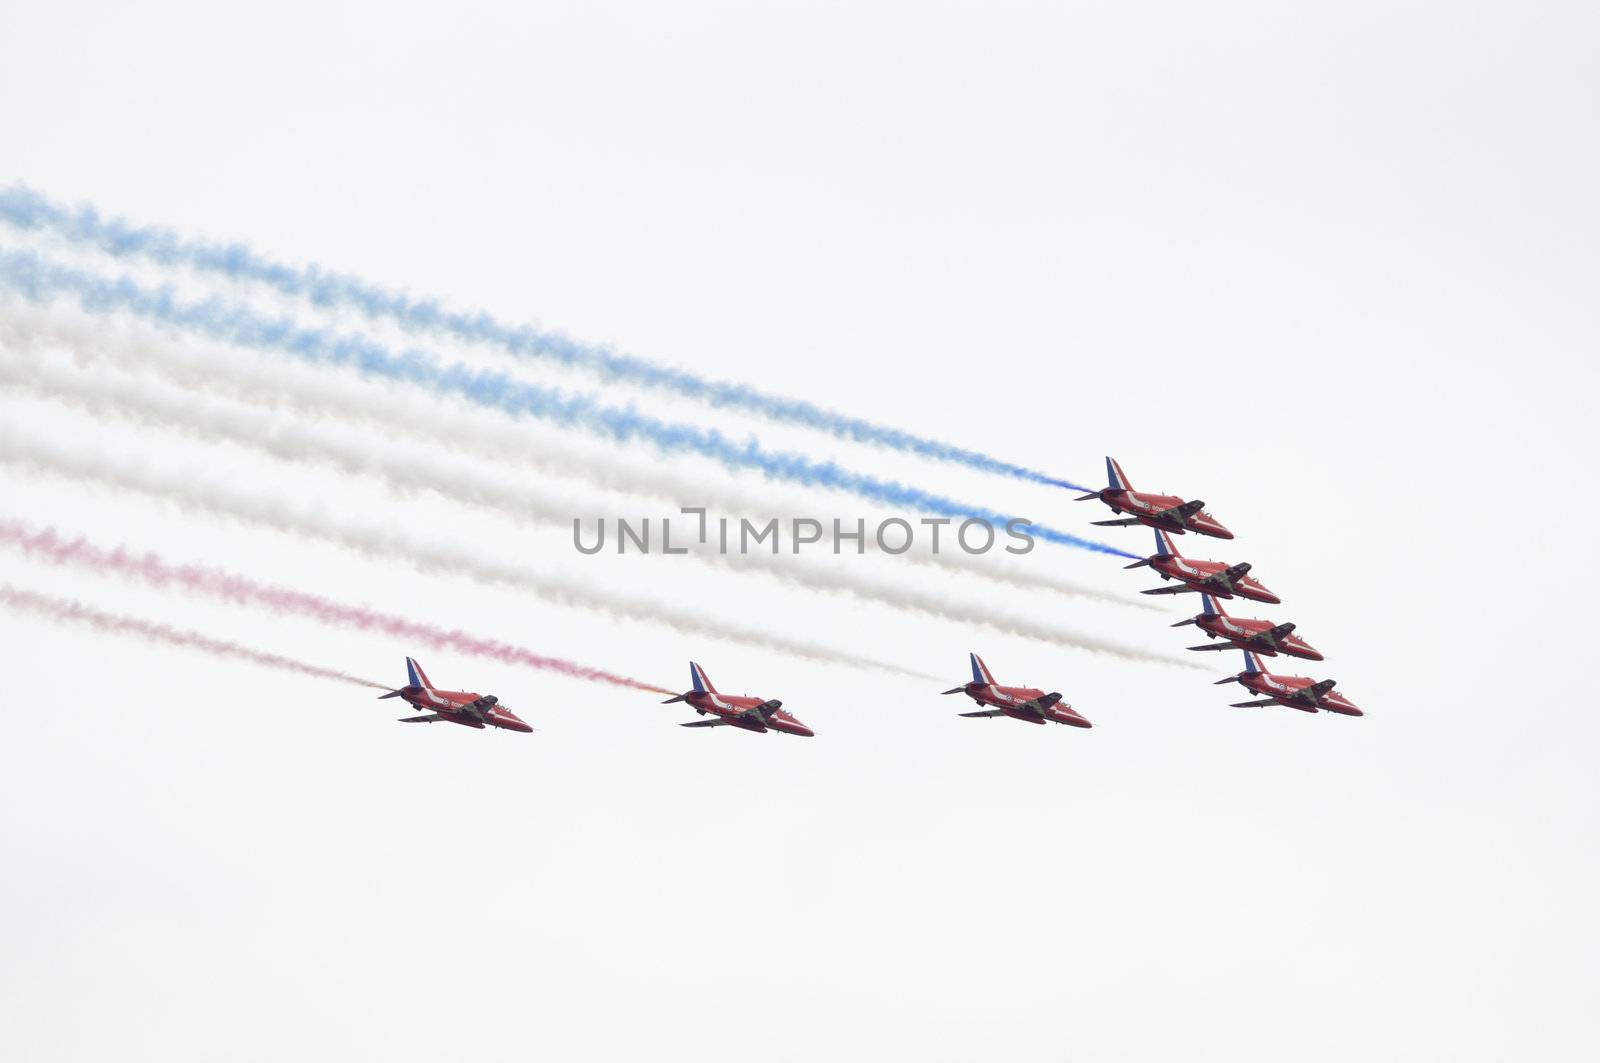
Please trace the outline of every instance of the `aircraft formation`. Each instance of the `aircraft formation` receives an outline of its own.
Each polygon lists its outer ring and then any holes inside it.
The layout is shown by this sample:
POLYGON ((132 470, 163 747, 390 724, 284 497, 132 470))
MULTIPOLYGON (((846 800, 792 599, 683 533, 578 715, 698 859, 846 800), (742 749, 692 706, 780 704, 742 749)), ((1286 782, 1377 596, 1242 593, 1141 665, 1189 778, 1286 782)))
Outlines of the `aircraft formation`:
MULTIPOLYGON (((406 499, 420 493, 469 509, 500 526, 559 528, 576 509, 574 498, 519 481, 529 473, 587 482, 602 492, 683 501, 679 472, 655 469, 656 460, 681 457, 795 489, 816 489, 896 512, 938 514, 928 525, 951 524, 965 553, 986 553, 999 523, 1012 536, 1134 561, 1127 550, 1039 523, 1021 537, 1002 513, 887 474, 865 452, 876 450, 1075 495, 1085 488, 1035 467, 868 417, 590 343, 317 267, 272 258, 236 241, 221 242, 115 218, 16 186, 0 190, 0 317, 4 317, 4 395, 58 407, 67 418, 175 434, 222 464, 247 451, 273 473, 212 483, 186 474, 94 432, 40 433, 21 421, 0 423, 0 467, 169 504, 186 513, 334 548, 365 559, 546 598, 549 604, 901 675, 907 669, 747 620, 610 585, 491 555, 464 531, 445 544, 407 530, 417 523, 337 518, 279 479, 304 468, 406 499), (672 409, 688 402, 863 448, 849 468, 790 440, 778 445, 672 409), (405 426, 437 419, 440 402, 471 407, 450 430, 420 437, 405 426), (280 362, 327 376, 324 387, 277 381, 262 369, 280 362), (974 551, 961 536, 970 522, 989 526, 989 545, 974 551), (419 442, 441 450, 441 460, 417 460, 402 450, 419 442), (150 284, 123 269, 121 261, 166 278, 150 284), (394 449, 364 438, 392 431, 394 449), (382 386, 381 401, 359 389, 382 386)), ((1262 671, 1262 658, 1324 659, 1293 623, 1247 618, 1236 601, 1281 603, 1247 565, 1188 559, 1172 545, 1177 536, 1235 537, 1198 499, 1136 490, 1110 457, 1105 488, 1081 495, 1113 510, 1095 526, 1153 528, 1157 552, 1129 567, 1148 567, 1168 584, 1145 594, 1197 593, 1201 611, 1186 621, 1209 640, 1194 650, 1240 649, 1247 668, 1230 679, 1272 703, 1310 711, 1360 712, 1326 682, 1262 671)), ((665 687, 420 621, 415 615, 341 603, 313 590, 96 544, 0 519, 0 544, 47 563, 338 627, 354 626, 664 696, 665 687)), ((532 728, 494 695, 436 688, 412 658, 399 689, 243 645, 0 584, 0 604, 46 618, 385 691, 415 711, 404 720, 527 732, 532 728)), ((1139 659, 1164 656, 1050 622, 1040 610, 1012 609, 875 580, 866 574, 755 560, 754 549, 779 538, 777 519, 758 529, 743 520, 738 531, 745 572, 891 609, 1139 659)), ((695 662, 689 690, 670 699, 697 714, 685 726, 813 736, 776 698, 723 695, 695 662)), ((999 685, 975 653, 970 655, 971 681, 953 690, 975 703, 963 716, 1090 727, 1089 720, 1048 687, 999 685)), ((1032 591, 1105 598, 1053 573, 969 569, 968 573, 1032 591)), ((709 546, 706 511, 746 508, 744 489, 708 486, 702 499, 699 541, 709 546)), ((846 534, 835 517, 834 554, 848 538, 864 546, 865 528, 846 534)), ((649 516, 630 535, 638 552, 649 553, 649 516)), ((822 522, 793 518, 789 530, 798 554, 804 526, 822 522)), ((659 553, 690 553, 671 546, 663 516, 659 553)), ((943 557, 941 568, 966 569, 965 558, 943 557)))
MULTIPOLYGON (((1143 525, 1154 529, 1156 553, 1125 568, 1149 568, 1173 585, 1144 590, 1147 595, 1198 593, 1203 611, 1171 626, 1197 626, 1212 642, 1188 648, 1199 652, 1242 650, 1246 668, 1215 685, 1238 683, 1258 698, 1234 703, 1230 707, 1282 706, 1304 712, 1362 716, 1363 711, 1334 689, 1336 681, 1267 672, 1258 658, 1283 656, 1321 662, 1325 657, 1297 633, 1296 623, 1233 617, 1219 600, 1239 598, 1275 605, 1282 601, 1251 574, 1251 564, 1190 560, 1177 551, 1170 536, 1191 533, 1230 541, 1235 535, 1205 509, 1205 502, 1135 490, 1114 457, 1106 457, 1108 487, 1079 497, 1078 501, 1098 500, 1110 507, 1118 519, 1090 522, 1098 526, 1121 527, 1143 525)), ((758 733, 774 732, 813 738, 814 731, 785 709, 781 700, 720 694, 699 663, 690 662, 691 689, 665 700, 662 704, 686 704, 703 718, 680 724, 688 728, 734 727, 758 733)), ((979 708, 956 715, 971 718, 1007 717, 1038 725, 1053 723, 1088 729, 1094 725, 1054 691, 998 684, 980 656, 969 653, 972 680, 941 693, 967 695, 979 708)), ((402 718, 400 722, 449 722, 479 729, 490 727, 522 732, 534 730, 493 695, 436 689, 413 658, 406 658, 408 684, 379 697, 400 697, 424 714, 402 718)))
POLYGON ((1076 500, 1101 500, 1117 514, 1130 513, 1127 519, 1092 522, 1100 526, 1129 526, 1142 524, 1155 529, 1156 553, 1125 568, 1148 567, 1178 585, 1144 590, 1143 594, 1160 595, 1193 592, 1201 595, 1202 612, 1173 626, 1196 626, 1215 642, 1188 648, 1195 651, 1242 650, 1246 669, 1216 684, 1240 683, 1259 699, 1235 703, 1230 707, 1282 706, 1310 713, 1326 712, 1359 717, 1364 712, 1342 695, 1334 692, 1335 681, 1271 673, 1260 667, 1259 656, 1290 656, 1320 662, 1324 656, 1296 633, 1296 624, 1230 617, 1216 599, 1238 597, 1276 605, 1282 600, 1250 574, 1251 564, 1187 560, 1175 548, 1169 535, 1190 533, 1231 540, 1234 534, 1204 510, 1204 501, 1135 491, 1115 458, 1106 457, 1108 487, 1076 500))

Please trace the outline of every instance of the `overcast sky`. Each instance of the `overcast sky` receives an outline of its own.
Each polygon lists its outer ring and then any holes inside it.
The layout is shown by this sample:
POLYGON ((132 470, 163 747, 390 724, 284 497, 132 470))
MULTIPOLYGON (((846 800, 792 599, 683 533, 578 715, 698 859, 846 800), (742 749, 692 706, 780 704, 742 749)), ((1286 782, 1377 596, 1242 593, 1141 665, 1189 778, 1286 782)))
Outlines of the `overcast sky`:
MULTIPOLYGON (((1285 604, 1234 611, 1293 622, 1329 659, 1278 669, 1337 680, 1365 718, 1228 708, 1237 654, 1186 654, 1192 599, 1138 599, 1152 577, 1092 552, 1044 545, 1012 568, 1122 595, 1122 603, 1022 590, 883 558, 846 558, 826 571, 945 598, 1011 624, 955 623, 685 558, 579 557, 565 529, 65 403, 41 388, 0 385, 4 445, 44 447, 85 469, 126 468, 404 536, 926 675, 926 680, 600 614, 65 475, 0 462, 1 515, 413 616, 682 690, 694 658, 724 691, 780 698, 818 737, 678 729, 690 714, 658 697, 36 563, 0 547, 0 581, 398 686, 411 652, 440 685, 499 694, 537 733, 399 726, 375 691, 48 622, 0 614, 7 701, 0 783, 0 1054, 16 1059, 975 1060, 1589 1059, 1596 1037, 1595 699, 1587 676, 1595 507, 1600 14, 1586 4, 585 4, 431 5, 57 3, 0 10, 0 182, 326 267, 889 424, 1098 486, 1104 454, 1118 454, 1135 485, 1202 498, 1238 539, 1182 543, 1194 556, 1252 563, 1285 604), (975 649, 1000 680, 1062 691, 1093 731, 960 718, 950 697, 975 649), (1142 661, 1016 634, 1023 622, 1065 628, 1156 657, 1142 661)), ((348 399, 348 420, 267 410, 277 440, 330 431, 366 454, 407 455, 570 500, 574 515, 665 515, 665 501, 586 485, 585 461, 752 500, 755 513, 877 518, 894 510, 585 436, 111 318, 2 300, 0 316, 104 337, 52 353, 6 348, 12 366, 47 359, 64 382, 140 381, 215 415, 236 399, 149 380, 116 353, 137 342, 348 399), (469 425, 505 434, 500 459, 449 449, 469 425)), ((0 246, 206 292, 467 360, 1147 552, 1147 532, 1087 527, 1108 514, 1062 492, 900 455, 335 314, 0 228, 0 246)))

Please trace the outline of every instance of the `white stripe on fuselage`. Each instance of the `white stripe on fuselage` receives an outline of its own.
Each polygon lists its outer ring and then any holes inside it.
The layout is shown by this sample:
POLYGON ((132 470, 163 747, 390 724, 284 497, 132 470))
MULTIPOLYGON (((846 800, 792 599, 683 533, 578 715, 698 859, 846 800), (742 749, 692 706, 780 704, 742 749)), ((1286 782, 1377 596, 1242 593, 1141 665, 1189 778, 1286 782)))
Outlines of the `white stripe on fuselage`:
POLYGON ((996 687, 991 685, 986 688, 988 695, 998 703, 1016 706, 1026 706, 1033 699, 1025 699, 1003 693, 996 687))

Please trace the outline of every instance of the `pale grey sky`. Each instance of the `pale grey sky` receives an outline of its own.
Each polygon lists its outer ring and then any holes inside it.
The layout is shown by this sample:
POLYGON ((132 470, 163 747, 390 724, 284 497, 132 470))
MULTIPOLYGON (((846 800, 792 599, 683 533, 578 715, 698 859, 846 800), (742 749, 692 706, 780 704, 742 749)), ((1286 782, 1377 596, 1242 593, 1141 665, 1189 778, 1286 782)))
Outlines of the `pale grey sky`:
MULTIPOLYGON (((633 693, 30 563, 0 548, 0 579, 393 683, 413 652, 440 684, 495 692, 540 730, 531 736, 403 726, 365 690, 0 615, 10 705, 0 775, 0 1050, 12 1059, 743 1060, 1588 1059, 1595 1043, 1595 706, 1586 678, 1594 504, 1599 14, 1582 4, 1133 5, 412 5, 57 4, 0 11, 0 181, 368 277, 1099 483, 1101 456, 1116 452, 1136 484, 1201 497, 1240 537, 1190 552, 1252 563, 1285 604, 1237 611, 1295 621, 1329 661, 1282 670, 1332 677, 1370 715, 1360 720, 1227 708, 1235 654, 1191 655, 1204 669, 1141 664, 662 558, 576 558, 563 532, 79 410, 9 388, 0 398, 5 434, 377 525, 946 677, 930 683, 624 622, 5 464, 2 514, 402 612, 680 688, 693 657, 723 689, 781 698, 818 738, 679 730, 682 710, 633 693), (1092 732, 953 717, 968 650, 981 651, 1000 680, 1058 689, 1096 725, 1092 732)), ((527 365, 517 372, 1078 531, 1102 515, 1055 493, 527 365)), ((994 587, 878 558, 847 570, 1183 658, 1185 599, 1157 613, 994 587)), ((873 515, 869 506, 506 420, 520 447, 555 445, 798 511, 873 515)), ((1151 579, 1087 552, 1043 547, 1024 564, 1129 596, 1151 579)), ((363 427, 369 446, 422 455, 474 410, 445 401, 432 419, 363 427)), ((316 373, 267 357, 166 340, 176 350, 315 386, 316 373)), ((508 458, 470 468, 582 496, 586 489, 508 458)), ((385 389, 328 376, 329 391, 387 410, 385 389)), ((1145 532, 1105 530, 1104 540, 1144 553, 1145 532)), ((611 496, 622 513, 660 513, 658 500, 611 496)), ((0 228, 0 245, 68 253, 0 228)))

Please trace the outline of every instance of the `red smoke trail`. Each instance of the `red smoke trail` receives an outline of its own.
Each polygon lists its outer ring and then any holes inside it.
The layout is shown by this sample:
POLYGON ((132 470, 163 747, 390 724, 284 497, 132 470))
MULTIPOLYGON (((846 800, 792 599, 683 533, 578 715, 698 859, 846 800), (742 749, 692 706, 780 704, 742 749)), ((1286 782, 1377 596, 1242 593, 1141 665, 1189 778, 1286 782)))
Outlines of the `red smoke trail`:
POLYGON ((262 606, 276 613, 307 616, 331 625, 379 632, 403 641, 413 641, 514 664, 556 672, 571 677, 664 694, 677 692, 509 644, 337 602, 319 596, 259 582, 235 574, 191 564, 173 564, 153 553, 134 554, 120 547, 108 550, 81 537, 67 541, 53 529, 33 530, 20 522, 0 520, 0 544, 19 548, 29 556, 58 565, 72 565, 140 581, 163 589, 176 588, 237 604, 262 606))
POLYGON ((13 610, 32 612, 56 621, 83 624, 101 632, 131 636, 245 661, 267 667, 379 689, 390 689, 383 684, 207 636, 132 617, 110 614, 72 600, 45 595, 0 584, 0 603, 13 610))

